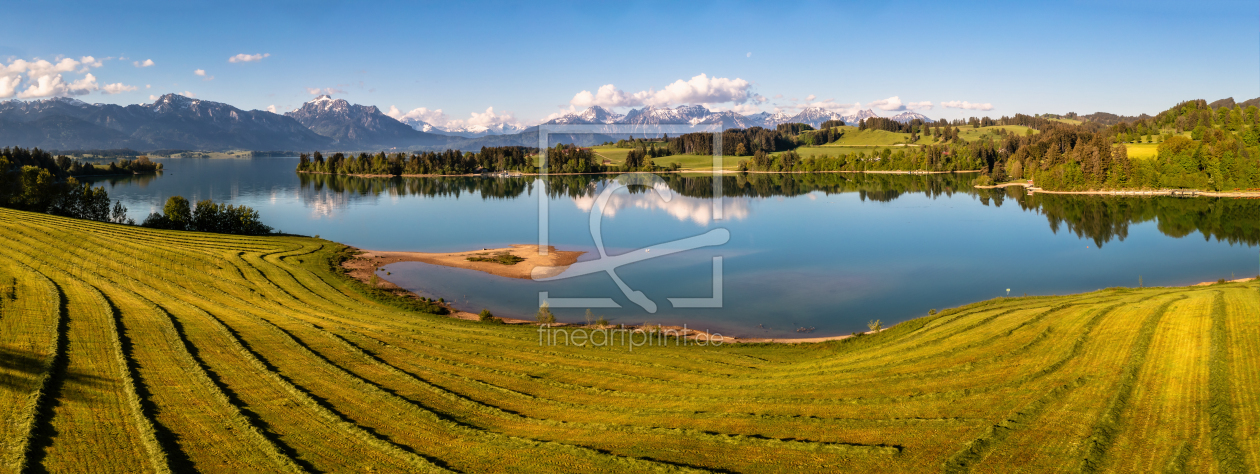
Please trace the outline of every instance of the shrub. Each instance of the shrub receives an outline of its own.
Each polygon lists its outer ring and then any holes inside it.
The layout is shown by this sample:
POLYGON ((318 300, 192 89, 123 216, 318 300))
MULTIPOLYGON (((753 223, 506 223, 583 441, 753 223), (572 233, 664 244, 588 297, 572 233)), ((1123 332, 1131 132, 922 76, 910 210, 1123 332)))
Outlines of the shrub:
POLYGON ((180 196, 172 196, 167 200, 162 213, 152 213, 143 221, 142 226, 154 228, 247 235, 264 235, 273 233, 272 228, 261 223, 258 212, 246 206, 236 206, 224 204, 216 204, 209 200, 202 200, 194 207, 190 206, 188 200, 180 196))
POLYGON ((880 320, 873 320, 868 322, 868 328, 873 332, 879 332, 882 328, 882 324, 880 320))
POLYGON ((556 320, 555 316, 550 311, 548 302, 544 302, 539 308, 536 317, 538 324, 554 324, 556 320))

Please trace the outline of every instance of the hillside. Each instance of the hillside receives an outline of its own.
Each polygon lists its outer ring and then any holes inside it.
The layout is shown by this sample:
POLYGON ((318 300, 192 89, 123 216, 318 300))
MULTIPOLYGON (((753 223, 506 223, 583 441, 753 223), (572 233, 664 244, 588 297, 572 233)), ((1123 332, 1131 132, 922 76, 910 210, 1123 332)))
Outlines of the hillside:
POLYGON ((284 115, 295 120, 317 134, 335 140, 333 146, 338 149, 365 149, 404 148, 420 145, 445 145, 450 139, 445 136, 423 132, 384 114, 377 107, 352 104, 343 99, 333 99, 326 94, 305 103, 301 107, 284 115))
POLYGON ((87 459, 104 471, 209 472, 664 471, 783 472, 1152 471, 1237 472, 1260 470, 1260 352, 1260 285, 1255 282, 1184 288, 1110 289, 1081 295, 996 299, 901 323, 882 333, 822 344, 635 347, 540 346, 538 330, 419 315, 328 270, 341 246, 318 239, 291 237, 258 238, 148 230, 0 209, 0 355, 0 389, 4 467, 14 471, 77 471, 87 459))
POLYGON ((150 104, 121 106, 110 104, 88 104, 74 99, 62 98, 29 101, 13 100, 0 102, 0 141, 7 146, 39 147, 46 149, 110 149, 129 148, 140 150, 173 149, 196 150, 284 150, 322 148, 330 145, 332 140, 314 133, 288 117, 258 110, 245 111, 223 103, 195 99, 176 94, 165 94, 150 104))

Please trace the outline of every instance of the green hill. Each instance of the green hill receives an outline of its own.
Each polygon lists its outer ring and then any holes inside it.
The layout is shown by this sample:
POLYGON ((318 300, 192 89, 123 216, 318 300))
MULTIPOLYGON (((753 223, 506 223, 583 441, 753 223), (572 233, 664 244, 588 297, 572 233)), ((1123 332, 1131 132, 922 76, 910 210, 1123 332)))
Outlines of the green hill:
POLYGON ((496 325, 422 314, 330 270, 344 247, 328 241, 295 237, 248 237, 151 230, 0 209, 0 383, 2 464, 7 471, 81 471, 87 462, 100 471, 187 472, 413 472, 440 471, 629 472, 664 471, 775 472, 966 472, 1151 471, 1239 472, 1260 470, 1260 299, 1256 282, 1184 288, 1110 289, 1081 295, 995 299, 905 322, 878 334, 819 344, 638 347, 543 346, 534 327, 496 325))

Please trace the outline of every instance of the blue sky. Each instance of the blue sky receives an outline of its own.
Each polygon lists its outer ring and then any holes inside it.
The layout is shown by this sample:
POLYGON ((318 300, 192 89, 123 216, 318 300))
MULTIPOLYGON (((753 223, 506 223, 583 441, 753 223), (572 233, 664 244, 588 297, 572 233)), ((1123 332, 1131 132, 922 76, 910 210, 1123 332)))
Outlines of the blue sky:
POLYGON ((1187 98, 1260 97, 1260 8, 1255 1, 1201 2, 1145 1, 1107 2, 592 2, 469 3, 254 2, 229 3, 187 2, 17 2, 6 5, 4 40, 0 42, 0 98, 75 94, 87 102, 138 103, 167 92, 183 92, 248 109, 292 110, 313 97, 314 88, 360 104, 414 111, 430 120, 535 122, 552 114, 594 103, 625 107, 706 101, 711 108, 750 111, 797 110, 809 101, 837 110, 857 105, 887 116, 911 105, 932 118, 1052 112, 1155 113, 1187 98), (15 61, 59 60, 67 57, 81 64, 16 72, 15 61), (256 61, 228 62, 235 55, 268 55, 256 61), (965 102, 981 110, 945 107, 965 102))

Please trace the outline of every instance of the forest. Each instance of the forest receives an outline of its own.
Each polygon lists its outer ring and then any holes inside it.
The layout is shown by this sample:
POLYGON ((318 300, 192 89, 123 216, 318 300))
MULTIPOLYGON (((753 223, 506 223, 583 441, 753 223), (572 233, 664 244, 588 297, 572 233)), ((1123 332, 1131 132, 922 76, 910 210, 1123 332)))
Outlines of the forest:
MULTIPOLYGON (((879 117, 862 120, 857 131, 878 130, 909 135, 911 145, 860 150, 838 147, 836 153, 800 153, 800 146, 818 147, 840 140, 850 128, 840 121, 828 121, 818 130, 805 123, 778 124, 773 130, 759 127, 721 131, 722 155, 750 157, 738 163, 738 171, 781 172, 880 171, 980 172, 974 184, 987 185, 1018 180, 1032 180, 1038 188, 1053 191, 1093 191, 1135 189, 1191 189, 1216 191, 1260 189, 1260 107, 1229 103, 1214 108, 1203 100, 1186 101, 1154 116, 1126 117, 1110 126, 1095 122, 1075 123, 1051 115, 971 118, 948 121, 902 123, 879 117), (1127 144, 1158 144, 1156 157, 1129 158, 1127 144), (976 138, 962 139, 962 130, 996 127, 976 138), (1026 133, 1017 133, 1000 126, 1027 126, 1026 133)), ((537 172, 536 149, 524 147, 493 147, 474 152, 456 151, 345 155, 301 154, 298 172, 377 176, 474 174, 499 171, 537 172)), ((700 132, 659 139, 620 139, 614 146, 631 149, 622 165, 599 162, 591 149, 563 144, 547 150, 549 173, 631 172, 677 169, 678 165, 658 166, 653 159, 677 155, 713 155, 713 133, 700 132)))
MULTIPOLYGON (((1222 191, 1260 188, 1260 110, 1255 106, 1211 107, 1203 100, 1186 101, 1155 116, 1105 126, 1095 123, 1074 124, 1020 114, 995 120, 990 118, 928 123, 917 130, 936 139, 932 144, 911 147, 875 148, 870 151, 802 156, 788 149, 776 154, 757 150, 750 159, 740 163, 740 171, 804 172, 889 170, 910 171, 980 171, 976 184, 984 185, 1017 180, 1033 180, 1040 189, 1056 191, 1077 191, 1134 189, 1190 189, 1222 191), (997 136, 968 141, 959 138, 960 127, 978 128, 998 125, 1023 125, 1039 133, 1020 134, 997 128, 997 136), (1158 143, 1155 158, 1129 158, 1128 143, 1158 143)), ((859 128, 876 129, 906 133, 907 127, 886 120, 865 119, 859 128)))
MULTIPOLYGON (((135 225, 134 219, 128 217, 126 208, 121 201, 111 201, 106 190, 78 180, 76 176, 119 174, 93 170, 122 170, 132 174, 145 170, 152 171, 160 170, 162 165, 152 163, 145 156, 134 160, 122 160, 120 164, 110 163, 109 168, 100 168, 73 160, 64 155, 54 157, 52 153, 37 148, 27 149, 17 147, 0 149, 0 207, 120 224, 135 225)), ((271 228, 262 224, 256 211, 245 206, 232 206, 203 200, 193 209, 183 197, 173 197, 167 202, 166 216, 154 213, 140 225, 147 227, 236 234, 259 235, 271 233, 271 228), (183 202, 182 209, 171 202, 183 202)))

